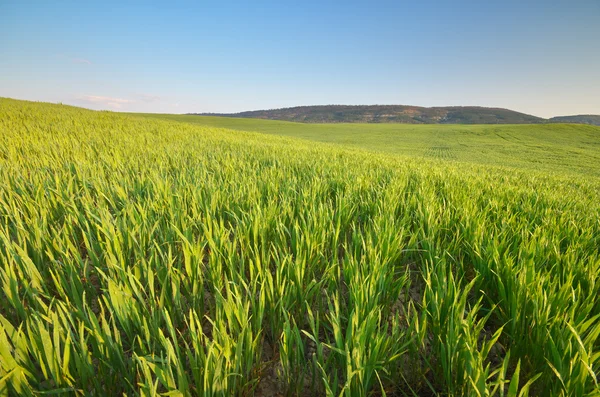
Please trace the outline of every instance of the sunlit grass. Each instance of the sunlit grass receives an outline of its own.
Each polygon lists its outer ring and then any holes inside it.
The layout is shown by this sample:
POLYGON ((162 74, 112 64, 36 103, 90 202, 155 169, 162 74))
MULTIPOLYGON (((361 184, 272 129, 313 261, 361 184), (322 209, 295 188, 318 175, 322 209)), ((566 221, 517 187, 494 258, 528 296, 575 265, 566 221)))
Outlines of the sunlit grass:
POLYGON ((300 138, 313 141, 332 143, 384 153, 423 158, 429 160, 455 161, 461 163, 502 166, 523 170, 541 171, 554 174, 560 173, 570 175, 574 174, 600 177, 600 127, 580 124, 545 124, 523 125, 490 124, 486 125, 433 124, 351 123, 311 124, 258 119, 207 116, 160 114, 134 114, 133 117, 145 117, 184 122, 198 125, 247 131, 253 131, 274 135, 300 138))
POLYGON ((600 181, 592 178, 392 156, 292 139, 43 104, 0 100, 0 395, 29 395, 64 392, 73 395, 329 395, 333 396, 388 395, 598 395, 600 344, 600 181))

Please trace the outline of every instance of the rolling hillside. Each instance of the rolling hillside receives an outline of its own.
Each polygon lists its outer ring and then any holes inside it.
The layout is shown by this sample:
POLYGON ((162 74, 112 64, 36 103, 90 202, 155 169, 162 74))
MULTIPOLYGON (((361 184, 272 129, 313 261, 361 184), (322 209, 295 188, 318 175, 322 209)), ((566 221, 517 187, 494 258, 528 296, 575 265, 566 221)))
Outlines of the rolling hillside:
POLYGON ((360 105, 356 106, 336 105, 328 105, 326 106, 304 106, 278 109, 251 111, 229 114, 203 114, 216 116, 281 120, 308 123, 398 123, 421 124, 505 124, 540 123, 545 121, 544 119, 506 109, 469 106, 463 107, 426 107, 395 105, 360 105))
POLYGON ((312 141, 323 142, 391 154, 430 159, 434 158, 485 165, 498 165, 517 169, 538 170, 555 173, 573 173, 600 176, 600 128, 596 126, 569 124, 503 125, 441 125, 337 123, 333 124, 309 124, 268 120, 206 116, 146 114, 146 117, 186 122, 199 125, 299 138, 312 141))
POLYGON ((559 123, 573 123, 588 124, 593 125, 600 126, 600 115, 575 115, 573 116, 564 116, 554 117, 549 120, 550 122, 559 123))
MULTIPOLYGON (((597 396, 600 365, 600 177, 562 172, 583 158, 544 155, 546 144, 558 153, 568 137, 581 145, 598 141, 598 128, 586 126, 524 126, 520 129, 449 128, 398 132, 355 124, 356 129, 309 130, 311 134, 335 137, 336 144, 221 127, 48 104, 0 99, 0 396, 64 395, 225 396, 597 396), (382 153, 360 146, 359 135, 393 146, 402 136, 413 152, 382 153), (496 151, 511 169, 482 162, 496 151), (477 158, 480 163, 455 161, 452 155, 477 158), (537 154, 541 169, 527 160, 537 154), (343 144, 345 130, 353 144, 343 144)), ((297 136, 301 123, 275 128, 297 136)), ((224 123, 223 118, 196 118, 200 122, 224 123)))

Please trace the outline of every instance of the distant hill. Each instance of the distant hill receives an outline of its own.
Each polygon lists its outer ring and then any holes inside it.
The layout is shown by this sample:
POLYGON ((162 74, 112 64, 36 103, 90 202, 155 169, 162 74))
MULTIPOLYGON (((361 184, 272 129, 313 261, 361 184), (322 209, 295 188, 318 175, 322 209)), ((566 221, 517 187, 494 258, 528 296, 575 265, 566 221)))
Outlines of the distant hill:
POLYGON ((564 116, 554 117, 548 120, 554 123, 571 123, 586 124, 600 126, 600 115, 574 115, 572 116, 564 116))
POLYGON ((204 115, 245 118, 252 118, 290 121, 308 123, 399 123, 422 124, 521 124, 544 123, 546 119, 502 108, 492 108, 472 106, 458 107, 425 107, 398 105, 359 105, 355 106, 343 105, 326 105, 324 106, 304 106, 278 109, 251 111, 229 114, 199 114, 204 115))

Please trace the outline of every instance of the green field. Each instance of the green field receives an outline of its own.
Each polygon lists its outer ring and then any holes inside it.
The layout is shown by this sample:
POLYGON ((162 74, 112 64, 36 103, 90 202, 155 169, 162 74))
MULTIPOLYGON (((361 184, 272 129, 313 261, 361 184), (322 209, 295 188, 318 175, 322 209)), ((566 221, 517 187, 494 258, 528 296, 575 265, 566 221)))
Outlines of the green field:
POLYGON ((336 143, 386 153, 431 159, 438 158, 488 165, 495 165, 557 173, 557 172, 576 173, 600 177, 600 127, 578 124, 494 125, 458 125, 430 124, 426 125, 404 124, 307 124, 267 120, 187 115, 175 115, 149 114, 144 116, 216 127, 293 137, 322 142, 336 143))
POLYGON ((600 358, 600 183, 598 159, 600 128, 581 126, 491 126, 309 125, 189 116, 142 116, 89 111, 65 106, 0 99, 0 395, 339 396, 449 395, 454 396, 599 396, 600 358))

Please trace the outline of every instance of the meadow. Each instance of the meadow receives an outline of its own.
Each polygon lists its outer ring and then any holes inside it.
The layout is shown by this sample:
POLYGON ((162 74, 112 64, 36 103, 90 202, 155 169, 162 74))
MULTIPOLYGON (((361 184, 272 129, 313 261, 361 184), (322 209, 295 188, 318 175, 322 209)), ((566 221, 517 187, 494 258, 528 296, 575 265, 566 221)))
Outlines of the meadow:
POLYGON ((599 127, 580 124, 554 124, 512 125, 500 124, 478 125, 436 124, 346 123, 310 124, 281 121, 192 115, 146 114, 145 117, 179 121, 207 126, 299 138, 313 141, 339 144, 381 153, 432 159, 439 158, 484 165, 504 166, 522 170, 538 170, 547 173, 574 173, 600 177, 600 141, 598 137, 599 127))
POLYGON ((144 116, 91 111, 65 106, 0 99, 0 395, 287 396, 428 396, 600 396, 600 184, 598 158, 600 128, 568 125, 534 126, 372 126, 374 133, 346 125, 258 129, 263 120, 181 120, 196 116, 144 116), (486 132, 494 128, 513 137, 508 140, 486 132), (471 146, 458 151, 460 131, 471 146))

